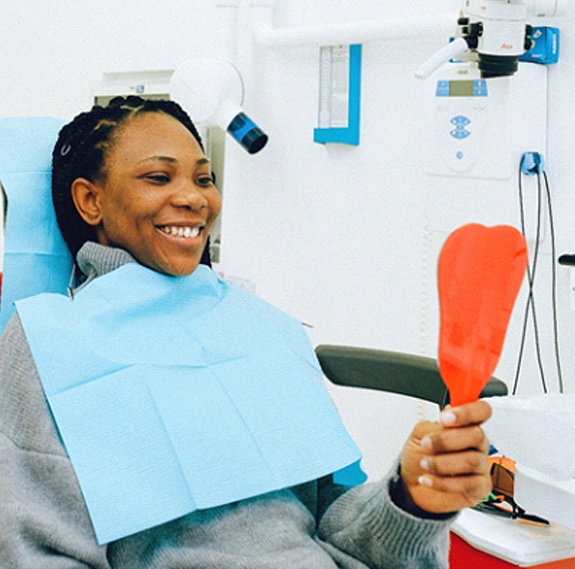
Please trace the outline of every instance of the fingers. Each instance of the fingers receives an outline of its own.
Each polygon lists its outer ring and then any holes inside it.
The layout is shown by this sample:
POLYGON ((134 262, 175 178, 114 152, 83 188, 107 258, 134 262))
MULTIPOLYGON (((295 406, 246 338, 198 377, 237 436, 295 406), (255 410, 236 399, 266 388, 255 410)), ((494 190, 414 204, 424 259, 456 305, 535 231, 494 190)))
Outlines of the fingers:
POLYGON ((491 416, 491 407, 485 402, 479 401, 473 403, 443 410, 438 423, 421 422, 416 425, 410 438, 404 448, 402 459, 402 478, 415 504, 419 507, 433 513, 451 512, 468 506, 472 506, 487 496, 491 490, 488 459, 489 442, 481 426, 491 416))
MULTIPOLYGON (((440 453, 425 454, 419 462, 420 474, 417 479, 417 485, 411 486, 415 502, 425 510, 438 512, 453 511, 466 507, 475 505, 489 495, 491 488, 491 481, 486 447, 487 443, 486 437, 482 437, 479 447, 455 452, 446 449, 440 453)), ((481 432, 481 428, 476 426, 471 429, 481 432)))
POLYGON ((433 432, 428 432, 421 440, 421 447, 430 454, 437 454, 456 453, 473 449, 485 454, 489 448, 489 442, 481 426, 491 415, 491 406, 482 400, 477 402, 444 410, 440 416, 440 424, 444 427, 433 432))
POLYGON ((473 451, 468 451, 459 453, 455 455, 450 454, 435 456, 427 456, 422 459, 420 463, 421 469, 427 473, 440 477, 447 477, 477 475, 478 474, 483 475, 489 468, 487 455, 485 453, 473 451))
POLYGON ((479 425, 488 420, 492 413, 491 406, 485 401, 481 400, 472 403, 455 407, 448 407, 441 413, 439 421, 445 428, 460 427, 466 425, 479 425))
POLYGON ((476 450, 482 453, 486 453, 489 448, 489 442, 482 428, 477 425, 467 427, 463 427, 455 429, 445 429, 425 436, 421 441, 422 448, 428 453, 437 454, 456 453, 470 449, 476 450))
MULTIPOLYGON (((489 495, 491 488, 490 479, 482 474, 452 477, 438 477, 430 475, 423 475, 420 480, 421 487, 426 487, 433 491, 437 494, 442 495, 445 503, 451 502, 454 506, 444 508, 448 511, 452 511, 466 507, 475 505, 489 495)), ((433 509, 427 506, 423 509, 433 509)))
POLYGON ((462 436, 462 432, 445 431, 439 436, 434 437, 435 448, 433 452, 422 457, 419 465, 423 473, 418 479, 418 483, 439 492, 465 497, 469 504, 473 504, 487 496, 491 489, 491 482, 489 474, 488 453, 489 443, 479 426, 464 429, 472 433, 462 436))

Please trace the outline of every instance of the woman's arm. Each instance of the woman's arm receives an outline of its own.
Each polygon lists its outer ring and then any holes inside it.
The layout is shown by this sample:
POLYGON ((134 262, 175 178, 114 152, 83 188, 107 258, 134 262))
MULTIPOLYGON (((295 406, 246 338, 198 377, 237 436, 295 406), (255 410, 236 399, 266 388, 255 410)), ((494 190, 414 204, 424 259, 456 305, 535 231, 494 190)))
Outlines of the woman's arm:
POLYGON ((489 493, 491 486, 487 463, 488 442, 480 425, 490 417, 490 406, 482 401, 448 410, 441 415, 440 423, 422 422, 416 425, 406 444, 400 461, 383 482, 363 485, 349 491, 335 501, 320 521, 320 537, 332 546, 352 556, 369 566, 384 569, 416 568, 421 569, 439 569, 448 567, 449 525, 458 510, 475 504, 489 493))
POLYGON ((97 545, 86 509, 71 465, 61 444, 51 418, 37 373, 17 314, 10 321, 0 341, 0 459, 0 566, 9 568, 32 567, 67 569, 91 568, 96 569, 109 569, 105 548, 97 545))

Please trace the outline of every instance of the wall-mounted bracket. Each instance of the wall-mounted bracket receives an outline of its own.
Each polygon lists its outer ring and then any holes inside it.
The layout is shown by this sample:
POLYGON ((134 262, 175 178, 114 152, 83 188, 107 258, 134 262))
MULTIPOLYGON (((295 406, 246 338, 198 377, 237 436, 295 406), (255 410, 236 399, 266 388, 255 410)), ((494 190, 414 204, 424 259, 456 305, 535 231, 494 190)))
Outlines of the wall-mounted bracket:
POLYGON ((320 84, 318 126, 314 131, 314 142, 323 144, 330 143, 340 143, 359 146, 360 138, 361 75, 362 44, 352 44, 354 45, 326 46, 320 48, 320 84))

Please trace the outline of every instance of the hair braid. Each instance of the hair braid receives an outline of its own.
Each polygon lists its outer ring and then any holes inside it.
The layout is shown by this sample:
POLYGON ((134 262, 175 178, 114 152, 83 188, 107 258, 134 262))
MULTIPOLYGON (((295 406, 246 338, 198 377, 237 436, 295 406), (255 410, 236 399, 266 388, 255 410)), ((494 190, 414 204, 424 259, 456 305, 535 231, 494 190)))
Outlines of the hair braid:
MULTIPOLYGON (((147 100, 134 96, 116 97, 105 107, 96 105, 88 112, 81 113, 61 129, 52 154, 52 198, 59 227, 68 247, 74 258, 79 250, 86 241, 97 241, 96 228, 85 222, 77 211, 72 199, 71 190, 72 183, 78 178, 85 178, 93 182, 105 176, 104 168, 106 153, 114 144, 114 136, 130 119, 143 113, 158 112, 168 114, 184 125, 196 139, 203 150, 201 138, 193 122, 184 110, 176 102, 165 100, 147 100)), ((201 262, 210 265, 207 245, 201 262)))

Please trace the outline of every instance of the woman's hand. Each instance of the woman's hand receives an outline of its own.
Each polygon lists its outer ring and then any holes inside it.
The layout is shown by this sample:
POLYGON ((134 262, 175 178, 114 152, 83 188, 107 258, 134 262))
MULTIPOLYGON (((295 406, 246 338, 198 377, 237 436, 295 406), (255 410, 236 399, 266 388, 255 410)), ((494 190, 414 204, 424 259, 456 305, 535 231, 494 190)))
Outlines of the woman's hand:
POLYGON ((484 401, 477 402, 446 409, 440 415, 439 424, 424 420, 416 425, 403 450, 401 462, 401 477, 404 491, 408 493, 410 500, 419 508, 433 514, 442 514, 452 512, 475 505, 487 496, 492 489, 487 457, 490 444, 481 426, 491 415, 491 407, 484 401))

